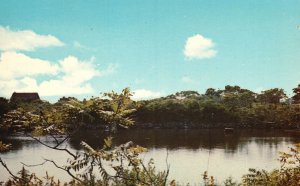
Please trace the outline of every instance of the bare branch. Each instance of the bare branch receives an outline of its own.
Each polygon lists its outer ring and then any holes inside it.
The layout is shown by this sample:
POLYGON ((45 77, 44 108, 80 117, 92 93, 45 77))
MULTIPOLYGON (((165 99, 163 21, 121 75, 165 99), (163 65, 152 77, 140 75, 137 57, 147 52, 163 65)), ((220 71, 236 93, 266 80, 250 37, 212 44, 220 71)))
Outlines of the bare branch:
POLYGON ((83 181, 78 178, 71 173, 69 168, 64 168, 56 164, 56 162, 52 160, 46 159, 44 160, 47 162, 51 162, 55 167, 64 171, 68 173, 68 175, 69 175, 74 179, 80 182, 81 183, 83 183, 83 181))
POLYGON ((55 140, 55 141, 57 145, 60 144, 60 143, 56 137, 51 133, 48 134, 55 140))
POLYGON ((2 159, 1 158, 0 156, 0 162, 2 165, 13 178, 15 180, 21 180, 23 179, 13 174, 2 159))
POLYGON ((44 165, 47 161, 45 161, 39 164, 31 164, 29 165, 22 162, 20 163, 23 165, 27 167, 33 167, 40 166, 44 165))
POLYGON ((62 144, 68 139, 69 139, 69 136, 67 136, 61 141, 59 143, 56 137, 54 137, 56 140, 57 141, 57 145, 54 147, 56 148, 62 144))
POLYGON ((27 134, 25 134, 35 140, 41 144, 47 147, 55 150, 64 151, 66 152, 70 155, 75 159, 77 159, 77 156, 73 153, 68 150, 69 149, 63 148, 58 148, 58 146, 64 142, 67 138, 66 138, 60 143, 54 146, 55 147, 46 144, 46 143, 43 142, 39 139, 31 135, 27 134))
POLYGON ((170 165, 168 162, 168 160, 169 152, 167 148, 167 153, 165 161, 166 161, 167 171, 165 177, 163 186, 164 184, 166 186, 167 184, 167 179, 169 175, 170 165))

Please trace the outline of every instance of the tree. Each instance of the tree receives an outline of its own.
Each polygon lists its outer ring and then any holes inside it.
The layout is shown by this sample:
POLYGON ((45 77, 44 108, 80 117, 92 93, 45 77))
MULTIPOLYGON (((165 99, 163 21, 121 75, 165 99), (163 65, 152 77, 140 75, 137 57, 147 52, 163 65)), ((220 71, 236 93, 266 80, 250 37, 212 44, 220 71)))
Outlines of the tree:
POLYGON ((134 124, 134 121, 128 116, 137 110, 133 108, 129 108, 129 104, 130 105, 132 101, 130 98, 132 95, 129 88, 124 88, 120 94, 116 93, 113 91, 110 93, 105 93, 104 96, 109 98, 108 99, 110 100, 105 107, 109 109, 108 111, 106 110, 102 110, 102 108, 99 109, 100 117, 101 117, 105 120, 109 127, 112 132, 116 131, 118 127, 127 128, 129 126, 134 124))
POLYGON ((240 92, 241 88, 239 86, 235 85, 236 86, 226 85, 225 88, 224 92, 227 93, 236 93, 236 94, 240 92))
POLYGON ((213 97, 220 97, 221 91, 219 90, 217 91, 213 88, 208 88, 205 93, 206 96, 213 97))
POLYGON ((8 112, 9 111, 11 106, 8 101, 8 100, 2 97, 0 97, 0 117, 4 114, 8 112))
MULTIPOLYGON (((67 153, 70 157, 66 160, 66 164, 63 166, 58 165, 55 160, 48 159, 44 159, 44 162, 37 165, 28 165, 31 166, 40 166, 46 163, 51 163, 57 168, 66 172, 73 180, 69 185, 125 185, 147 185, 151 186, 158 185, 166 185, 169 172, 169 164, 166 171, 157 171, 154 166, 153 159, 146 163, 144 161, 139 155, 148 149, 133 144, 132 140, 119 146, 112 146, 112 137, 104 138, 104 144, 102 149, 95 149, 82 140, 81 144, 84 151, 80 151, 75 153, 70 151, 67 147, 63 147, 63 143, 70 138, 72 134, 66 132, 66 130, 62 130, 54 125, 50 126, 38 126, 37 130, 43 131, 34 133, 37 135, 42 134, 46 134, 53 138, 55 144, 48 144, 41 141, 37 136, 28 135, 36 141, 49 148, 67 153), (55 137, 61 135, 66 134, 63 139, 55 137), (111 162, 109 164, 104 166, 107 162, 111 162), (95 174, 96 170, 99 174, 95 174)), ((102 99, 93 100, 97 102, 100 101, 103 105, 99 105, 98 110, 100 115, 103 115, 108 125, 115 128, 120 125, 125 126, 134 124, 128 115, 134 111, 134 109, 129 109, 127 105, 131 102, 130 98, 131 94, 129 89, 125 88, 120 94, 113 92, 104 94, 108 99, 110 101, 101 101, 102 99), (110 110, 102 110, 105 108, 110 110)), ((35 177, 35 174, 31 174, 24 168, 20 171, 18 175, 14 175, 0 157, 0 163, 8 172, 11 176, 12 180, 7 181, 7 185, 49 185, 40 179, 35 177)), ((76 101, 70 108, 78 107, 80 110, 88 108, 88 106, 76 101)), ((8 149, 10 145, 0 142, 0 151, 4 151, 8 149)), ((58 183, 54 183, 52 178, 50 185, 61 185, 58 183)), ((44 179, 48 180, 48 174, 44 179)), ((28 117, 29 120, 34 118, 28 117)))
POLYGON ((276 104, 280 103, 281 99, 287 98, 287 95, 285 94, 283 89, 276 88, 272 88, 274 89, 271 89, 263 91, 262 92, 258 97, 258 99, 262 102, 267 103, 271 103, 276 104))
POLYGON ((300 84, 297 85, 299 86, 293 89, 293 93, 295 94, 292 98, 292 102, 295 104, 299 104, 300 102, 300 84))
POLYGON ((182 92, 178 92, 174 95, 178 96, 185 97, 187 98, 190 97, 197 97, 201 95, 196 91, 180 91, 182 92))

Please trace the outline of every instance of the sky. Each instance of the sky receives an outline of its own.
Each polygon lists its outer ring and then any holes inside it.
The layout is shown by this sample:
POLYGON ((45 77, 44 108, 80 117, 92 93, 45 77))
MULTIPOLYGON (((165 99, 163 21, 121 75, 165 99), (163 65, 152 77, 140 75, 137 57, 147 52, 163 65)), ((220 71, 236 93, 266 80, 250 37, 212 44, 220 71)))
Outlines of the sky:
POLYGON ((223 89, 227 85, 237 85, 257 92, 276 87, 283 88, 288 95, 292 95, 292 91, 300 82, 300 0, 256 0, 232 1, 210 0, 104 0, 86 1, 72 0, 58 1, 30 0, 24 1, 14 0, 0 1, 0 96, 9 98, 12 92, 38 92, 43 99, 54 101, 63 96, 73 96, 80 99, 95 96, 99 96, 101 92, 120 91, 127 86, 135 93, 133 99, 149 99, 166 95, 185 90, 195 90, 203 94, 207 88, 223 89))

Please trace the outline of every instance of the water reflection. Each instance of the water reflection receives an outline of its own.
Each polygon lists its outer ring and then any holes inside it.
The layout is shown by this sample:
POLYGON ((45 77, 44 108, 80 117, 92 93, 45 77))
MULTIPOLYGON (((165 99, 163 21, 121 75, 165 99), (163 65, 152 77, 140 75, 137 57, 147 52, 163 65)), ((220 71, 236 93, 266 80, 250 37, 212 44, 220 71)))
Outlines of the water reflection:
MULTIPOLYGON (((184 148, 184 149, 195 150, 200 148, 209 149, 219 148, 223 149, 228 153, 235 153, 238 149, 242 148, 249 143, 253 141, 258 144, 276 149, 279 142, 288 141, 292 143, 297 143, 300 138, 288 136, 288 134, 282 131, 276 130, 238 130, 231 134, 225 134, 223 130, 215 129, 207 130, 209 129, 201 130, 179 130, 161 129, 159 130, 130 130, 120 131, 118 134, 112 135, 114 140, 114 144, 118 145, 129 141, 133 141, 137 144, 149 148, 167 148, 170 150, 184 148)), ((102 147, 103 143, 103 138, 107 137, 108 134, 104 132, 90 131, 81 132, 74 135, 70 142, 73 148, 80 149, 79 143, 83 139, 93 147, 102 147)))
MULTIPOLYGON (((133 141, 137 144, 150 149, 146 154, 142 155, 145 160, 154 158, 157 168, 163 170, 166 168, 165 158, 168 150, 169 154, 168 162, 171 164, 170 177, 175 179, 182 183, 190 182, 192 184, 201 182, 201 174, 207 169, 210 175, 215 175, 220 182, 229 176, 239 179, 241 175, 245 174, 249 168, 256 168, 270 170, 278 166, 278 162, 276 160, 278 156, 278 151, 285 151, 294 144, 300 142, 300 136, 291 136, 283 131, 275 130, 240 130, 228 135, 224 134, 223 130, 166 130, 137 130, 121 131, 117 134, 113 135, 115 146, 129 141, 133 141)), ((43 157, 57 160, 62 166, 67 158, 65 153, 55 151, 48 148, 44 147, 35 141, 29 138, 21 136, 1 136, 2 140, 7 143, 12 143, 14 147, 12 151, 0 154, 1 158, 5 160, 15 173, 22 167, 20 163, 35 164, 41 162, 43 157)), ((94 148, 101 148, 103 144, 103 140, 108 134, 104 132, 96 131, 82 131, 74 135, 65 145, 69 146, 73 151, 80 150, 79 142, 83 139, 94 148)), ((64 180, 68 178, 63 172, 59 171, 51 165, 45 165, 46 167, 37 167, 31 170, 44 176, 45 170, 49 170, 52 175, 64 180)), ((0 167, 0 180, 5 180, 8 176, 2 167, 0 167)), ((45 137, 41 139, 47 143, 51 143, 54 141, 49 137, 45 137)))

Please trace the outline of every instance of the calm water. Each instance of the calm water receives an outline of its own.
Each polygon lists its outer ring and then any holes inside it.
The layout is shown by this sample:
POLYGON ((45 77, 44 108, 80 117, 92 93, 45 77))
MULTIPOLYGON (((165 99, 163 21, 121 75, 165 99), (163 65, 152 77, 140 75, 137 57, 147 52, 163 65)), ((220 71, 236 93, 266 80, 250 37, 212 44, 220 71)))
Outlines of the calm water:
MULTIPOLYGON (((277 159, 279 151, 286 151, 296 143, 300 143, 300 136, 294 136, 282 131, 274 130, 244 130, 236 131, 230 135, 225 135, 222 130, 132 130, 128 131, 121 131, 113 138, 116 145, 132 140, 137 144, 148 148, 148 152, 142 155, 145 160, 149 160, 153 156, 157 168, 163 170, 167 167, 165 160, 168 152, 169 154, 168 161, 171 165, 169 179, 175 179, 181 183, 189 183, 192 185, 197 185, 201 182, 203 171, 208 170, 209 175, 214 175, 219 183, 230 176, 238 180, 241 176, 247 172, 249 168, 253 168, 271 170, 279 166, 277 159)), ((13 143, 14 149, 6 153, 0 154, 1 157, 15 173, 22 168, 21 162, 28 164, 34 164, 41 163, 44 158, 56 160, 60 165, 64 164, 68 156, 64 153, 49 149, 26 137, 14 136, 1 138, 6 142, 13 143)), ((78 134, 64 145, 75 151, 80 150, 80 140, 84 138, 92 147, 101 147, 105 133, 95 132, 82 132, 78 134)), ((29 168, 30 170, 44 176, 47 169, 49 174, 64 180, 70 179, 65 173, 58 170, 50 164, 46 164, 42 166, 29 168)), ((6 180, 8 175, 4 169, 0 166, 0 180, 6 180)), ((52 143, 51 138, 44 137, 43 140, 48 143, 52 143)))

